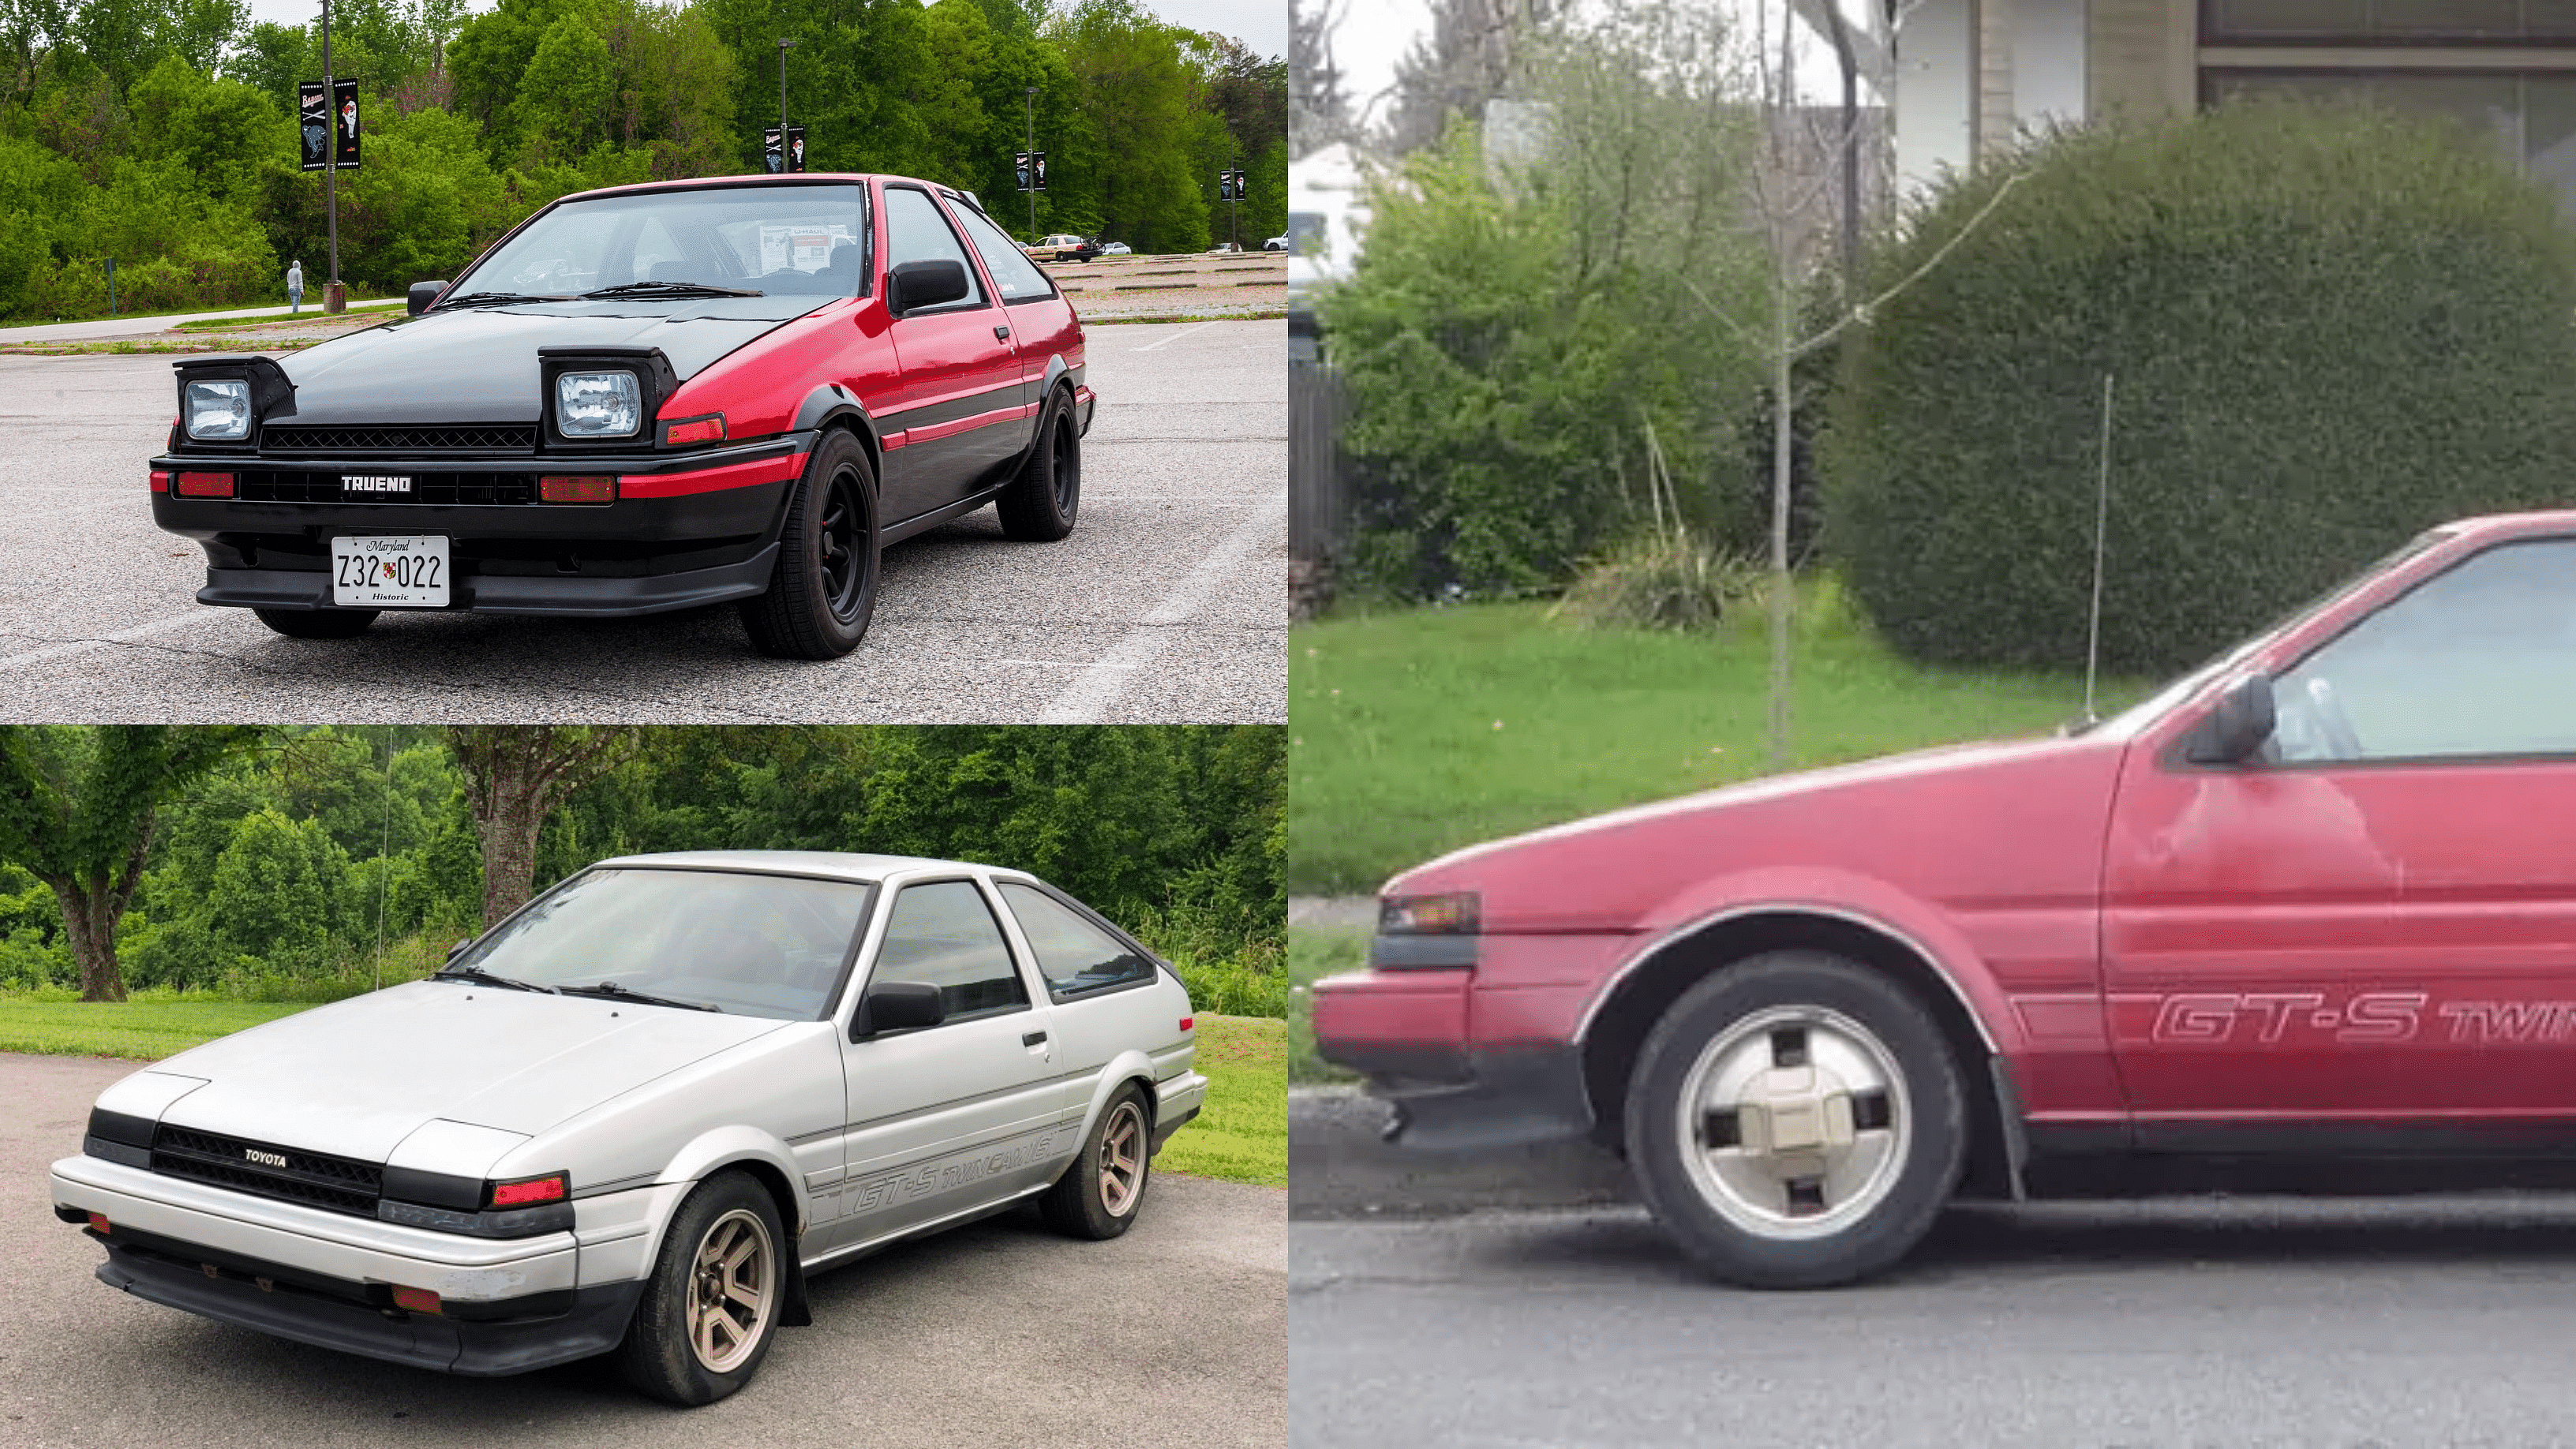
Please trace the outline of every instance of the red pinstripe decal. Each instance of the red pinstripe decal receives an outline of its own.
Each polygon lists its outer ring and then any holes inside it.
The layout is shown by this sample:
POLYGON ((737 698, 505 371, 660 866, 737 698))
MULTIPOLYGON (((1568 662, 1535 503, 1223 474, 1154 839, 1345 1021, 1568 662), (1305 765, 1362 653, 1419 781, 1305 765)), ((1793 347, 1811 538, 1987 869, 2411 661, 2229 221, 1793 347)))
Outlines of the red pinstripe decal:
POLYGON ((1025 406, 1015 406, 952 421, 914 427, 907 430, 908 442, 924 442, 955 435, 981 427, 1005 421, 1015 421, 1027 416, 1028 410, 1025 406))
POLYGON ((619 479, 620 498, 660 498, 751 486, 793 478, 801 472, 806 456, 803 452, 784 456, 683 473, 652 475, 624 475, 619 479))

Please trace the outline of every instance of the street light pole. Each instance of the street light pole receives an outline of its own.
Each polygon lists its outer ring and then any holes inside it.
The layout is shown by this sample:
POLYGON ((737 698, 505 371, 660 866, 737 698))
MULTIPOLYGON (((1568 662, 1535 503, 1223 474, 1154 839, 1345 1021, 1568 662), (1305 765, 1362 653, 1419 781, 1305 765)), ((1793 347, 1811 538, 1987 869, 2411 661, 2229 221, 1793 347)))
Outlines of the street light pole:
POLYGON ((1241 179, 1236 169, 1238 148, 1236 140, 1229 131, 1229 153, 1228 182, 1230 243, 1240 252, 1239 219, 1239 210, 1241 179))
POLYGON ((780 172, 784 175, 788 166, 788 156, 786 80, 786 68, 787 50, 797 42, 791 38, 780 38, 777 43, 779 48, 779 92, 780 96, 779 163, 780 172))
POLYGON ((339 120, 331 58, 329 0, 321 1, 324 76, 323 99, 326 111, 326 210, 328 214, 330 277, 325 299, 325 310, 329 310, 329 298, 341 288, 337 240, 336 211, 336 162, 339 120))
POLYGON ((1029 231, 1032 244, 1036 243, 1035 205, 1037 174, 1033 135, 1033 102, 1038 89, 1030 86, 1026 90, 1024 104, 1025 142, 1028 158, 1029 231))

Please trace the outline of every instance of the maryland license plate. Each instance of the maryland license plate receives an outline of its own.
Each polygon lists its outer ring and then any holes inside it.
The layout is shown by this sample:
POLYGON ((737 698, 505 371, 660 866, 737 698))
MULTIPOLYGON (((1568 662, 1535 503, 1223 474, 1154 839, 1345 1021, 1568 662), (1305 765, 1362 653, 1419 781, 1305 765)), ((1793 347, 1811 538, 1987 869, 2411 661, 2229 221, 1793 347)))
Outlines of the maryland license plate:
POLYGON ((336 606, 360 608, 442 608, 450 605, 450 540, 445 536, 346 536, 333 538, 333 601, 336 606))

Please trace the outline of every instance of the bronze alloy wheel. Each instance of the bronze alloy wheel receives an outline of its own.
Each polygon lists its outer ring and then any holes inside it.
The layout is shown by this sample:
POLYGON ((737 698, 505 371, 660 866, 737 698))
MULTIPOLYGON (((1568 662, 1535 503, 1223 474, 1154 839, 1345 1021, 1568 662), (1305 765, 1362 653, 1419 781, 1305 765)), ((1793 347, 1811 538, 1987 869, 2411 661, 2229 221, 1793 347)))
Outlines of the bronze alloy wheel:
POLYGON ((720 1216, 702 1237, 691 1269, 687 1321, 691 1348, 701 1367, 712 1373, 729 1373, 751 1355, 760 1342, 778 1294, 778 1261, 767 1225, 754 1212, 738 1207, 720 1216))
POLYGON ((1098 1179, 1102 1205, 1112 1217, 1124 1217, 1133 1207, 1141 1191, 1146 1169, 1146 1131, 1142 1111, 1132 1099, 1118 1102, 1103 1129, 1098 1159, 1098 1179))

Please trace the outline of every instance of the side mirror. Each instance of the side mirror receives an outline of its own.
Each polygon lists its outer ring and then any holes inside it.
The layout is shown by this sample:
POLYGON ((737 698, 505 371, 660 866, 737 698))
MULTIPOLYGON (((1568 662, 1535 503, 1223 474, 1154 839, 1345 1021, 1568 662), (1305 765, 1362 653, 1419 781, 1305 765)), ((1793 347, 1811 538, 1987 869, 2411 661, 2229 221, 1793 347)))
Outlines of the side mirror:
POLYGON ((2225 688, 2213 709, 2192 736, 2186 758, 2197 764, 2236 765, 2253 758, 2275 731, 2277 716, 2273 682, 2267 674, 2255 673, 2239 678, 2225 688))
POLYGON ((474 944, 475 937, 468 937, 456 941, 447 952, 446 961, 451 964, 469 948, 474 944))
POLYGON ((898 316, 923 308, 961 300, 970 292, 964 263, 953 259, 918 259, 897 264, 889 275, 889 307, 898 316))
POLYGON ((853 1020, 852 1041, 892 1031, 938 1026, 946 1018, 939 987, 928 983, 893 981, 870 986, 853 1020))
POLYGON ((416 282, 409 287, 407 298, 407 307, 409 315, 418 315, 425 311, 450 284, 446 279, 416 282))

